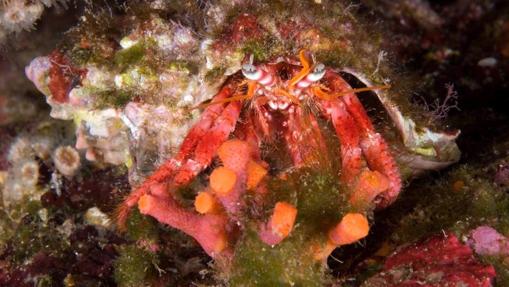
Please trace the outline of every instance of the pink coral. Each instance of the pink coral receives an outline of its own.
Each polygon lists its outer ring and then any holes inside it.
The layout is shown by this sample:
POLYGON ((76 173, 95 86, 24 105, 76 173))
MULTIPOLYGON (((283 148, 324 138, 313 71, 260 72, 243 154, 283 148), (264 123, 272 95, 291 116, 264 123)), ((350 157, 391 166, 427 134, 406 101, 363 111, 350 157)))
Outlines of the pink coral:
POLYGON ((423 286, 427 287, 440 286, 458 286, 481 287, 493 286, 492 282, 496 274, 494 267, 490 265, 483 265, 476 260, 470 247, 461 243, 455 235, 451 234, 445 234, 432 237, 423 242, 416 243, 402 248, 388 258, 383 267, 383 271, 368 280, 363 286, 399 286, 404 287, 423 286))
POLYGON ((480 226, 475 229, 471 232, 470 239, 468 242, 470 246, 474 249, 477 254, 482 255, 509 255, 509 239, 496 231, 494 228, 487 226, 480 226))

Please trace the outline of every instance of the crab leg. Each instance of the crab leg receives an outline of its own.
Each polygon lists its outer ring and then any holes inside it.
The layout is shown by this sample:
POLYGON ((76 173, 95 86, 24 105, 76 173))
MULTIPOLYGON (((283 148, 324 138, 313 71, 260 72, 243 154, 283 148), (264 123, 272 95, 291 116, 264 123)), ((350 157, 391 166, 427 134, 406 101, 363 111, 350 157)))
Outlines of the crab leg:
POLYGON ((320 103, 325 115, 330 119, 335 129, 336 133, 339 138, 340 142, 342 165, 342 180, 347 184, 353 184, 358 174, 360 173, 362 161, 360 145, 360 137, 357 125, 354 119, 347 111, 344 103, 337 99, 332 100, 322 100, 320 103))
MULTIPOLYGON (((175 170, 185 159, 191 155, 193 150, 204 135, 210 128, 224 109, 223 105, 211 105, 205 109, 201 116, 200 120, 193 126, 183 142, 177 154, 162 165, 134 191, 130 193, 119 207, 118 206, 116 217, 121 229, 124 225, 131 208, 136 205, 140 197, 148 192, 150 187, 171 177, 175 170)), ((231 96, 232 94, 232 89, 230 85, 226 85, 213 99, 212 102, 220 101, 231 96)))
MULTIPOLYGON (((190 210, 183 208, 174 200, 173 195, 167 193, 167 186, 158 182, 151 182, 147 189, 139 198, 138 202, 138 207, 141 213, 152 216, 160 222, 165 223, 186 233, 196 239, 208 254, 213 257, 224 250, 227 246, 227 237, 226 230, 227 218, 221 214, 211 214, 200 215, 190 210)), ((240 113, 241 103, 237 102, 232 102, 225 107, 220 115, 215 121, 213 125, 196 144, 196 148, 194 152, 194 156, 187 159, 184 164, 174 171, 175 176, 169 184, 170 189, 186 184, 211 163, 212 159, 220 145, 224 143, 235 127, 238 117, 240 113)))
MULTIPOLYGON (((395 161, 391 154, 388 146, 380 134, 376 132, 367 114, 357 96, 353 93, 349 93, 341 97, 341 101, 345 104, 347 111, 351 114, 359 128, 361 137, 360 145, 367 162, 371 169, 380 172, 389 178, 389 189, 385 192, 381 194, 382 200, 378 206, 381 207, 387 206, 395 200, 401 188, 401 178, 395 161)), ((351 90, 350 85, 338 75, 332 71, 328 71, 326 76, 329 80, 332 90, 336 92, 340 92, 346 90, 351 90)))
POLYGON ((214 124, 203 136, 196 146, 194 157, 187 160, 176 173, 174 179, 174 183, 178 186, 186 184, 210 164, 220 145, 226 141, 235 128, 240 113, 241 107, 241 102, 232 102, 225 107, 223 111, 214 124))

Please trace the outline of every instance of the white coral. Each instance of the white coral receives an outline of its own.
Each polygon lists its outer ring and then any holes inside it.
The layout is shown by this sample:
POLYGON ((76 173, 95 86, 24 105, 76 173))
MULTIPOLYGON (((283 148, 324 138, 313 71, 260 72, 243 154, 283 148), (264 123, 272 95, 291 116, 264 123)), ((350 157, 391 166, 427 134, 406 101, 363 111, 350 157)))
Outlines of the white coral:
POLYGON ((72 177, 78 170, 81 164, 80 161, 80 156, 77 150, 70 146, 59 146, 55 151, 53 155, 53 159, 55 166, 59 172, 66 176, 72 177))
POLYGON ((27 30, 32 28, 34 23, 41 15, 44 9, 44 5, 40 2, 25 3, 28 1, 7 1, 4 7, 3 11, 0 12, 0 25, 3 26, 6 31, 11 32, 19 32, 23 30, 27 30))

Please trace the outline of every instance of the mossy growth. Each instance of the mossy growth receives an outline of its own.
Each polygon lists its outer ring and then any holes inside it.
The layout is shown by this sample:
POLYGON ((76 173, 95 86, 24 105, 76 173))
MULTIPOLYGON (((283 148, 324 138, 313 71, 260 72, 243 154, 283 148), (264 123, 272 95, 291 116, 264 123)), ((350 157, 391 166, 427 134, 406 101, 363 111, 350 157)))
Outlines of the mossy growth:
POLYGON ((124 107, 128 103, 135 97, 135 93, 128 90, 124 90, 118 89, 116 90, 107 90, 96 93, 96 100, 95 102, 96 108, 114 107, 116 108, 120 107, 124 107))
POLYGON ((58 254, 58 252, 64 250, 69 246, 69 242, 63 239, 59 233, 53 228, 55 226, 43 224, 39 216, 34 214, 35 215, 28 215, 23 218, 21 223, 17 225, 17 227, 13 235, 9 241, 15 243, 10 245, 14 247, 11 260, 19 264, 24 262, 40 251, 51 250, 54 254, 58 254))
POLYGON ((114 61, 116 65, 123 69, 124 68, 130 65, 134 64, 138 62, 144 57, 146 49, 146 47, 144 43, 140 41, 140 42, 126 49, 124 49, 117 51, 114 57, 114 61))
POLYGON ((158 230, 156 221, 152 217, 144 216, 137 209, 133 209, 133 210, 130 214, 126 223, 127 233, 130 239, 135 240, 154 240, 154 241, 158 239, 158 230))
POLYGON ((277 201, 286 201, 296 206, 298 210, 297 222, 303 225, 311 232, 316 233, 320 233, 325 231, 338 222, 344 213, 350 208, 347 200, 346 191, 340 183, 338 176, 315 168, 305 168, 290 173, 285 176, 285 179, 277 178, 272 179, 269 183, 270 197, 269 203, 272 207, 277 201))
POLYGON ((114 279, 119 286, 126 287, 131 287, 146 286, 147 281, 156 275, 156 270, 153 264, 157 264, 157 259, 156 255, 132 245, 125 245, 120 250, 120 254, 114 264, 114 279))
POLYGON ((274 38, 267 36, 260 40, 250 40, 242 44, 242 48, 241 49, 244 54, 249 55, 253 55, 254 60, 258 62, 263 62, 267 61, 274 56, 283 54, 284 49, 282 48, 282 44, 274 38))
POLYGON ((226 70, 224 67, 214 67, 214 68, 208 71, 205 76, 205 80, 208 82, 213 82, 220 78, 222 76, 223 76, 226 70))
POLYGON ((9 218, 5 210, 1 209, 0 210, 0 249, 1 251, 6 241, 13 235, 15 231, 15 227, 14 224, 9 218))
POLYGON ((175 60, 168 63, 167 68, 171 71, 184 73, 189 74, 197 74, 199 69, 199 64, 194 62, 181 60, 175 60))
POLYGON ((239 240, 236 250, 230 282, 234 286, 323 286, 327 278, 321 263, 313 258, 314 247, 318 243, 326 241, 327 231, 340 220, 343 215, 349 208, 346 198, 345 191, 339 182, 337 175, 313 168, 305 168, 287 174, 281 178, 273 178, 268 182, 269 196, 265 211, 267 212, 262 220, 267 220, 275 203, 279 201, 283 201, 293 204, 298 209, 296 223, 289 237, 272 247, 260 241, 255 226, 239 240))
POLYGON ((51 276, 47 275, 43 275, 43 276, 37 278, 35 286, 38 287, 48 287, 55 286, 55 282, 53 280, 51 276))
POLYGON ((306 252, 306 246, 309 246, 307 241, 308 239, 306 234, 297 230, 292 233, 291 237, 276 246, 272 247, 262 242, 255 231, 251 230, 246 233, 237 246, 229 282, 231 286, 323 286, 326 280, 323 268, 321 264, 313 259, 310 251, 306 252))
POLYGON ((450 230, 461 236, 467 234, 471 229, 481 225, 489 225, 505 235, 509 232, 509 196, 485 178, 477 169, 467 166, 463 166, 450 173, 447 179, 438 181, 434 184, 418 188, 407 196, 407 200, 413 201, 412 197, 416 196, 419 203, 410 214, 404 216, 392 237, 399 242, 406 242, 413 241, 443 230, 450 230))

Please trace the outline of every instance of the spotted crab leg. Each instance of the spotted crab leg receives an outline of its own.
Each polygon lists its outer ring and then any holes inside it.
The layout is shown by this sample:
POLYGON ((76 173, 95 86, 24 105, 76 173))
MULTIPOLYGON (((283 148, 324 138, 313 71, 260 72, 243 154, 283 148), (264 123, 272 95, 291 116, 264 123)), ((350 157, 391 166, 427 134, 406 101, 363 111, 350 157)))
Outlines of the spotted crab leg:
MULTIPOLYGON (((136 205, 141 196, 149 192, 149 188, 156 184, 164 181, 171 177, 182 162, 192 155, 194 150, 199 142, 212 126, 218 117, 220 116, 224 109, 224 105, 209 105, 202 114, 200 121, 193 126, 183 142, 179 150, 175 156, 167 161, 162 165, 148 178, 137 188, 129 194, 117 210, 117 220, 119 228, 123 228, 128 215, 131 208, 136 205)), ((221 101, 231 96, 233 92, 231 85, 227 85, 213 98, 212 102, 221 101)))
POLYGON ((174 183, 179 186, 189 183, 195 176, 210 164, 219 146, 227 140, 230 134, 234 131, 241 109, 241 103, 237 101, 230 103, 226 106, 221 114, 217 119, 214 124, 203 136, 196 146, 194 157, 188 159, 179 169, 176 173, 174 179, 174 183))
MULTIPOLYGON (((385 207, 395 200, 401 188, 401 178, 398 168, 387 144, 382 137, 374 128, 367 114, 357 96, 353 93, 349 93, 340 97, 340 99, 345 105, 347 111, 355 120, 355 122, 359 129, 361 138, 360 145, 363 153, 370 168, 383 174, 389 179, 389 187, 387 191, 381 194, 382 200, 377 207, 385 207)), ((352 89, 349 84, 336 73, 329 70, 326 75, 329 85, 334 92, 340 92, 352 89)))
POLYGON ((341 177, 344 182, 349 185, 353 184, 361 170, 362 160, 362 152, 360 147, 360 137, 357 124, 352 116, 347 111, 344 103, 338 99, 334 99, 330 100, 321 100, 319 103, 325 114, 332 123, 340 142, 342 166, 342 173, 341 177))

